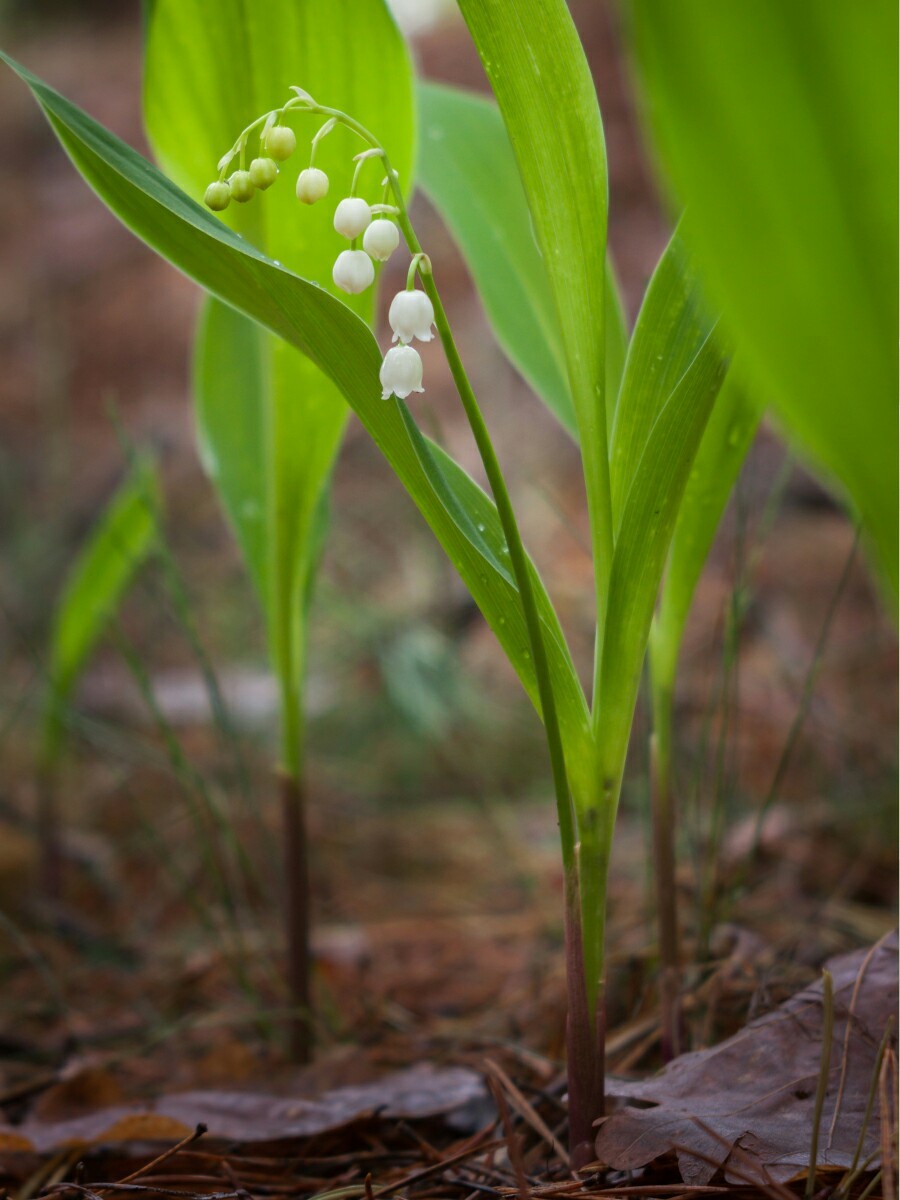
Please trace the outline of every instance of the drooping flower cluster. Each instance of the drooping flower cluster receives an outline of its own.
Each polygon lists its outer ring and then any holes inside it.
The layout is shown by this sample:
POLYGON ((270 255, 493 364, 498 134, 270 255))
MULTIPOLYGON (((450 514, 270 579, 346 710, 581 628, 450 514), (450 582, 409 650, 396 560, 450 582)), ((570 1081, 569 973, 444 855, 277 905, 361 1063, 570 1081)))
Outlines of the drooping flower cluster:
MULTIPOLYGON (((232 149, 219 161, 219 178, 208 186, 203 200, 212 211, 223 212, 233 200, 244 204, 276 182, 281 164, 296 150, 297 140, 293 130, 280 119, 294 106, 332 114, 312 139, 309 166, 299 172, 296 182, 296 199, 307 206, 317 203, 329 193, 329 175, 313 164, 319 142, 341 121, 362 130, 343 114, 321 109, 303 89, 294 88, 297 98, 290 101, 282 111, 265 114, 244 131, 232 149), (260 153, 245 170, 245 154, 249 134, 260 124, 260 153), (236 157, 240 166, 225 176, 236 157)), ((354 157, 356 166, 349 195, 338 202, 332 219, 335 232, 350 241, 350 247, 339 252, 331 274, 335 285, 349 295, 361 294, 375 282, 375 264, 385 263, 399 246, 400 232, 393 218, 402 210, 387 202, 391 192, 403 203, 390 169, 382 182, 383 202, 371 204, 356 194, 361 169, 368 158, 382 158, 387 166, 386 154, 367 134, 373 146, 354 157)), ((422 392, 423 365, 418 353, 410 344, 414 338, 424 342, 431 341, 434 310, 428 295, 414 286, 416 272, 431 273, 427 256, 416 252, 410 265, 406 289, 394 296, 388 318, 393 332, 392 341, 401 343, 388 350, 379 373, 383 398, 406 398, 411 392, 422 392)))

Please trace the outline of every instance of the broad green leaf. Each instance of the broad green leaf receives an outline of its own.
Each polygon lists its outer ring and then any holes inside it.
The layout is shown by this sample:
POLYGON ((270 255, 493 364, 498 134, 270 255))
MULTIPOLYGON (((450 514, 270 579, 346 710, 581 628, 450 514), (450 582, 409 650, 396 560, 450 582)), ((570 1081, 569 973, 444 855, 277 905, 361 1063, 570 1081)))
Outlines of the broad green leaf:
MULTIPOLYGON (((302 350, 338 387, 415 501, 487 619, 532 699, 538 696, 520 601, 497 548, 503 544, 495 507, 458 467, 451 468, 437 449, 411 432, 411 420, 404 405, 381 401, 378 374, 383 356, 369 328, 346 306, 320 287, 279 266, 220 222, 128 146, 7 56, 0 55, 29 85, 77 168, 124 224, 203 287, 302 350)), ((589 736, 586 704, 543 587, 538 602, 555 634, 547 643, 551 666, 556 679, 570 682, 560 689, 560 718, 574 757, 586 761, 585 739, 589 736)))
MULTIPOLYGON (((420 139, 417 173, 419 183, 452 232, 472 275, 499 344, 519 372, 572 436, 577 437, 577 423, 568 384, 562 338, 547 274, 534 237, 533 226, 510 142, 496 105, 476 94, 434 83, 420 83, 418 90, 420 139)), ((616 282, 607 264, 606 394, 614 399, 619 386, 627 339, 616 282)))
POLYGON ((610 794, 617 795, 653 612, 680 502, 727 366, 713 330, 682 377, 655 422, 625 500, 612 569, 607 623, 604 632, 599 695, 594 713, 603 777, 610 794))
MULTIPOLYGON (((284 103, 297 83, 326 104, 346 110, 379 136, 408 188, 414 148, 412 74, 406 47, 383 0, 268 0, 264 20, 241 0, 221 0, 211 21, 207 0, 155 0, 147 47, 144 102, 149 138, 167 174, 197 197, 216 174, 216 163, 246 124, 284 103)), ((262 497, 251 497, 251 507, 261 502, 262 529, 250 564, 267 614, 272 661, 287 693, 299 694, 302 683, 304 643, 303 598, 310 584, 314 518, 348 415, 337 388, 304 357, 281 340, 263 335, 253 352, 257 385, 239 396, 224 364, 234 354, 224 340, 233 335, 246 345, 259 336, 251 330, 236 332, 237 316, 203 323, 197 357, 206 363, 200 422, 204 432, 206 461, 216 467, 226 509, 234 524, 247 477, 241 444, 227 428, 236 400, 244 404, 241 424, 260 423, 253 441, 261 443, 260 480, 267 483, 262 497), (239 494, 226 494, 233 483, 239 494)), ((302 113, 289 120, 298 134, 298 149, 273 187, 246 205, 230 204, 223 218, 274 259, 335 292, 331 272, 335 257, 347 245, 332 228, 333 201, 307 208, 297 203, 294 191, 295 176, 308 161, 308 142, 324 120, 302 113)), ((316 163, 330 176, 335 200, 349 190, 353 155, 364 147, 356 136, 339 127, 320 143, 316 163)), ((382 164, 372 161, 364 166, 360 194, 380 201, 382 164)), ((374 318, 374 289, 346 301, 368 322, 374 318)), ((236 526, 246 555, 250 531, 246 520, 236 526)), ((248 146, 249 158, 261 153, 258 136, 248 146)), ((285 744, 285 754, 296 759, 297 749, 285 744)), ((252 383, 246 368, 240 386, 252 383)))
POLYGON ((265 605, 267 585, 266 504, 266 453, 264 419, 264 398, 266 393, 264 332, 258 325, 216 299, 209 299, 203 309, 197 335, 194 362, 194 388, 199 449, 204 468, 218 490, 241 547, 260 600, 265 605))
POLYGON ((732 367, 719 393, 686 485, 678 516, 650 643, 653 685, 671 694, 674 685, 681 644, 695 589, 712 545, 723 512, 759 425, 761 410, 748 389, 739 382, 732 367))
POLYGON ((785 426, 854 501, 894 587, 897 577, 897 146, 898 10, 893 0, 869 0, 862 5, 839 0, 765 0, 715 4, 705 0, 632 0, 627 4, 648 118, 675 193, 691 213, 690 247, 757 392, 771 403, 785 426))
POLYGON ((706 311, 679 235, 676 231, 661 258, 647 288, 628 350, 620 394, 617 402, 610 455, 611 488, 616 531, 621 523, 623 505, 655 421, 685 372, 708 337, 713 324, 706 311))
POLYGON ((149 460, 141 459, 136 462, 129 476, 115 494, 71 566, 54 614, 49 653, 47 701, 44 716, 42 755, 48 766, 57 758, 62 747, 64 710, 86 662, 119 606, 132 579, 151 551, 155 536, 158 487, 154 468, 149 460))
POLYGON ((459 0, 459 5, 497 99, 515 156, 555 305, 564 348, 570 388, 579 427, 598 584, 598 611, 602 619, 612 545, 605 383, 604 287, 608 194, 605 144, 596 94, 581 43, 564 0, 459 0))

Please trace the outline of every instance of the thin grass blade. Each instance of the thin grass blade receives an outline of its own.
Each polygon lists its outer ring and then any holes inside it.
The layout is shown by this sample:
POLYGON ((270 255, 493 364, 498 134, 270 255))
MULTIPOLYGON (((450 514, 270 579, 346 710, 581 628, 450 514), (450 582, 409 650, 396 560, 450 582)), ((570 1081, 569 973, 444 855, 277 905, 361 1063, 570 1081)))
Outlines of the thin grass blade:
POLYGON ((154 506, 158 504, 159 489, 155 471, 150 458, 138 458, 125 481, 114 495, 70 568, 53 617, 48 664, 48 690, 44 713, 42 740, 42 761, 51 766, 58 757, 63 745, 65 709, 74 688, 92 652, 117 611, 132 580, 152 551, 156 529, 154 506))

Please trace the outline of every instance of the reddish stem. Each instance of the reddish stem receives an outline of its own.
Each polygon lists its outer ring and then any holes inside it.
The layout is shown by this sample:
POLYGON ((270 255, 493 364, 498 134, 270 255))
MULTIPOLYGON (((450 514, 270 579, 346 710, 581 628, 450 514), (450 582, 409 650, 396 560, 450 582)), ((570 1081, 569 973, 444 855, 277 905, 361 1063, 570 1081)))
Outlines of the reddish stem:
POLYGON ((594 1160, 594 1122, 605 1114, 605 1013, 602 987, 598 995, 595 1014, 591 1013, 588 1005, 577 877, 566 880, 565 943, 568 1011, 566 1040, 567 1053, 570 1164, 575 1170, 594 1160))
POLYGON ((310 920, 310 891, 308 849, 304 792, 301 782, 283 773, 280 778, 285 879, 285 924, 287 947, 287 962, 286 975, 293 1013, 289 1028, 289 1047, 292 1060, 307 1064, 312 1058, 310 920))

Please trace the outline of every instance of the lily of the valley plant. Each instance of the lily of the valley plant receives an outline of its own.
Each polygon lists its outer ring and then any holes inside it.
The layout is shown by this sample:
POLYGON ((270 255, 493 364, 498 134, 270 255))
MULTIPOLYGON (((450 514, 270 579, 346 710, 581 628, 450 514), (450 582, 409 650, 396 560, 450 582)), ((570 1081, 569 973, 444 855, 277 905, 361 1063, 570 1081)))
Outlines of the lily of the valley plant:
MULTIPOLYGON (((548 593, 525 550, 494 447, 453 338, 434 271, 409 217, 413 105, 410 67, 382 0, 268 0, 269 21, 248 23, 239 0, 221 0, 212 23, 207 0, 155 0, 149 22, 148 129, 165 175, 16 63, 75 165, 130 229, 211 293, 197 357, 203 446, 267 612, 272 659, 282 688, 282 757, 294 825, 300 826, 306 613, 321 541, 321 512, 344 421, 340 398, 356 413, 423 514, 491 626, 544 724, 553 778, 565 876, 570 1141, 576 1161, 592 1157, 592 1123, 603 1111, 606 892, 615 820, 640 679, 652 629, 660 809, 669 810, 672 687, 680 640, 695 581, 759 416, 750 385, 776 380, 772 402, 845 484, 876 534, 890 525, 875 519, 896 490, 886 474, 864 470, 844 407, 829 403, 827 424, 815 407, 838 372, 826 363, 809 396, 786 328, 804 321, 804 305, 790 294, 792 321, 767 321, 773 289, 758 283, 760 236, 714 243, 732 225, 709 208, 721 146, 688 155, 681 173, 700 210, 717 217, 677 233, 659 262, 629 340, 606 257, 607 175, 603 129, 591 75, 565 0, 458 0, 499 104, 429 84, 419 86, 419 180, 460 244, 502 349, 580 447, 593 554, 596 637, 591 685, 585 693, 548 593), (413 415, 424 380, 417 342, 428 341, 436 328, 482 459, 493 500, 420 429, 413 415), (380 348, 369 327, 373 282, 402 239, 410 256, 407 286, 390 304, 391 341, 380 348), (731 370, 698 289, 685 245, 702 247, 739 349, 731 370), (278 179, 307 138, 311 154, 291 186, 278 179), (219 30, 236 58, 223 70, 219 30)), ((694 79, 694 43, 678 36, 685 0, 639 2, 646 72, 667 98, 658 119, 684 115, 684 131, 668 131, 676 150, 703 135, 693 105, 676 93, 694 79), (668 45, 685 52, 683 69, 666 74, 668 45)), ((835 216, 835 231, 847 233, 845 203, 798 204, 799 234, 769 193, 746 211, 789 239, 821 236, 808 214, 835 216)), ((734 131, 752 131, 759 162, 749 180, 735 168, 724 182, 736 189, 762 185, 780 110, 759 139, 760 120, 744 109, 734 131)), ((770 86, 819 78, 791 66, 799 47, 820 41, 782 33, 784 5, 773 0, 781 59, 770 86)), ((861 320, 829 325, 828 348, 851 373, 876 357, 847 352, 846 330, 867 332, 861 320)), ((785 143, 785 178, 802 143, 803 167, 832 142, 803 126, 785 143)), ((864 70, 847 91, 864 117, 837 148, 863 146, 870 115, 864 70)), ((717 20, 749 23, 729 46, 739 58, 759 23, 736 6, 720 5, 717 20)), ((838 113, 826 82, 810 101, 830 131, 838 113)), ((829 168, 805 174, 823 197, 842 174, 829 168)), ((706 83, 729 82, 736 68, 719 68, 716 42, 706 83)), ((868 417, 878 417, 887 391, 873 376, 868 417)), ((843 291, 827 275, 810 313, 843 291)), ((797 296, 814 276, 805 259, 794 271, 797 296)), ((696 40, 702 39, 710 9, 697 0, 696 40)), ((726 96, 735 105, 755 102, 749 84, 726 96)), ((880 256, 846 253, 840 262, 871 264, 880 256)), ((797 257, 786 251, 776 258, 779 279, 797 257)), ((831 6, 795 5, 809 19, 831 6)), ((806 343, 820 356, 821 328, 806 343)), ((850 198, 870 196, 851 178, 850 198)))
MULTIPOLYGON (((569 1010, 568 1035, 570 1138, 576 1158, 590 1158, 592 1122, 603 1113, 605 893, 613 829, 638 682, 657 590, 681 495, 726 367, 694 289, 678 242, 672 243, 651 288, 624 373, 617 413, 606 412, 607 364, 602 345, 575 342, 560 319, 564 343, 571 342, 570 384, 581 431, 589 506, 591 515, 598 595, 598 639, 593 714, 589 708, 548 601, 525 550, 497 456, 453 337, 432 267, 413 226, 401 180, 379 138, 352 115, 320 102, 296 85, 293 98, 249 124, 219 164, 221 177, 206 190, 207 205, 218 208, 226 197, 216 189, 226 185, 241 203, 252 198, 252 179, 239 170, 224 180, 233 159, 245 157, 248 141, 258 136, 263 154, 272 135, 310 118, 323 122, 311 137, 311 162, 297 177, 296 194, 307 205, 331 194, 331 179, 312 165, 318 144, 339 124, 354 133, 366 147, 355 156, 349 193, 334 207, 333 230, 351 244, 336 255, 332 275, 335 286, 352 295, 373 285, 377 265, 399 244, 398 228, 411 255, 405 288, 390 303, 389 320, 394 339, 378 370, 382 399, 400 402, 423 389, 423 363, 412 341, 429 341, 436 326, 493 494, 500 545, 490 546, 485 523, 463 524, 462 532, 513 588, 515 604, 491 605, 487 613, 499 631, 516 617, 522 626, 512 658, 542 714, 553 775, 564 866, 569 1010), (377 203, 358 196, 365 166, 374 160, 379 169, 377 203), (659 376, 663 384, 648 382, 648 373, 659 376)), ((424 467, 439 470, 405 406, 396 410, 424 467)), ((615 294, 602 275, 594 318, 603 329, 605 293, 615 294)), ((597 237, 580 255, 582 262, 598 254, 597 237)))
MULTIPOLYGON (((513 11, 500 0, 464 0, 460 5, 494 83, 501 109, 439 88, 425 91, 424 117, 442 133, 423 140, 423 181, 466 251, 501 342, 580 444, 594 557, 597 638, 591 699, 584 692, 551 600, 523 545, 498 458, 454 341, 432 266, 410 220, 406 182, 387 151, 392 131, 367 128, 357 115, 332 106, 328 92, 296 90, 247 122, 219 162, 219 177, 199 185, 206 209, 46 85, 11 62, 37 96, 69 154, 100 196, 145 240, 217 297, 301 352, 309 364, 304 386, 321 377, 350 404, 416 502, 481 608, 544 722, 553 778, 565 876, 570 1141, 577 1160, 592 1158, 592 1122, 603 1113, 606 888, 615 820, 637 692, 658 590, 683 493, 727 367, 676 238, 653 277, 628 350, 614 281, 606 265, 606 163, 597 101, 580 43, 563 0, 532 0, 513 11), (435 325, 485 468, 493 502, 452 459, 422 434, 404 400, 423 389, 422 362, 413 342, 429 340, 435 325), (300 231, 330 197, 331 275, 309 280, 273 260, 210 213, 256 212, 243 229, 266 227, 268 205, 300 231), (392 343, 382 348, 346 301, 361 302, 400 234, 410 255, 407 287, 391 303, 392 343), (311 158, 286 192, 279 178, 299 142, 309 138, 311 158), (357 146, 325 171, 317 164, 322 142, 357 146), (489 238, 475 219, 480 210, 495 224, 489 238)), ((274 625, 276 660, 294 644, 302 664, 302 642, 283 641, 296 617, 283 605, 307 595, 314 556, 308 554, 299 590, 285 593, 274 625)), ((286 673, 287 766, 295 779, 302 743, 292 732, 299 674, 286 673)), ((242 373, 247 357, 234 358, 235 332, 211 361, 221 395, 233 385, 220 364, 242 373)), ((286 423, 303 390, 285 391, 278 412, 286 423)), ((307 4, 328 26, 329 4, 307 4)), ((289 470, 290 456, 281 444, 278 470, 289 470)), ((255 542, 244 529, 249 562, 255 542)))

